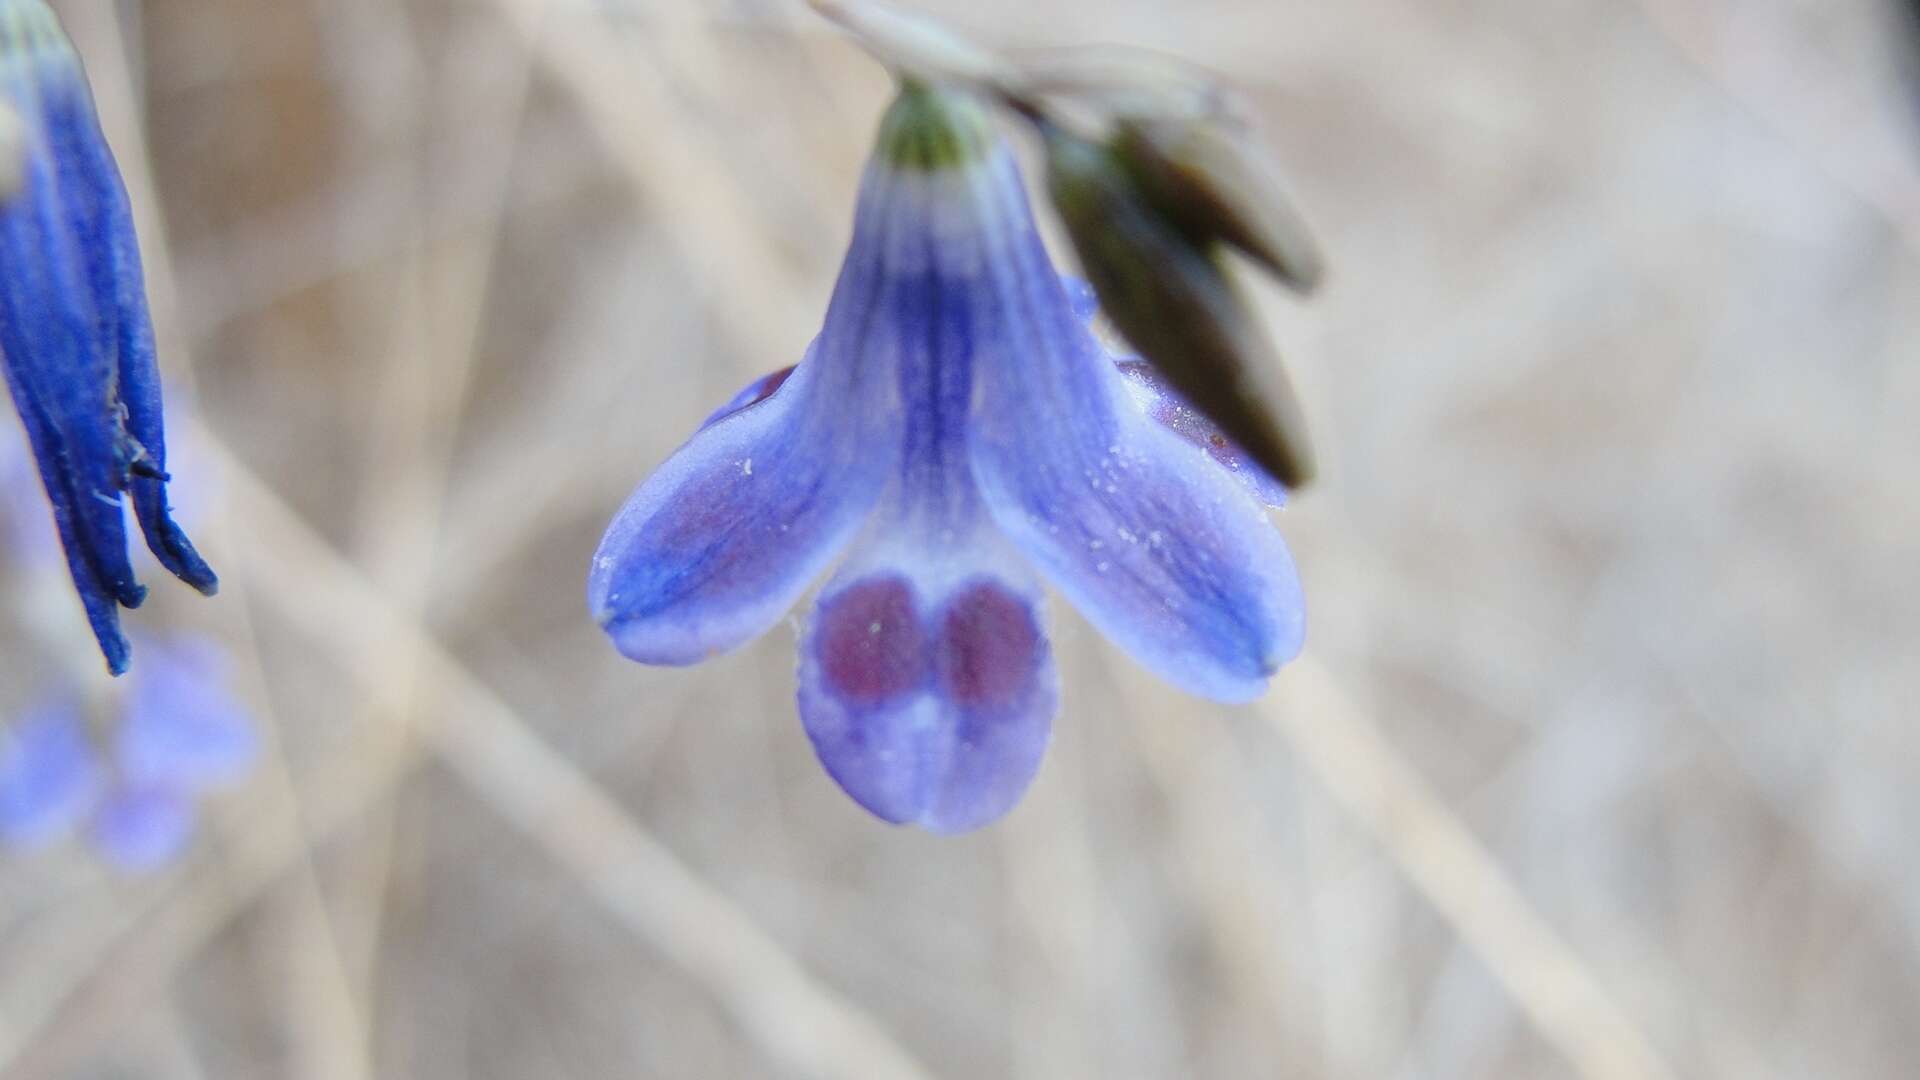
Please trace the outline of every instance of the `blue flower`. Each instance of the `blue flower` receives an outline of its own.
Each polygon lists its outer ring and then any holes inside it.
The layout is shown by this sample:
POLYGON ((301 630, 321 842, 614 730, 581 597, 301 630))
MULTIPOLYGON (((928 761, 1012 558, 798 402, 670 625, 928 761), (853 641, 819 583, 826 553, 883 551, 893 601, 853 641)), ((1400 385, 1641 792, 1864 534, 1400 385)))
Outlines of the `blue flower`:
POLYGON ((98 800, 103 787, 104 772, 87 737, 82 714, 72 701, 63 700, 46 703, 19 718, 0 747, 0 840, 15 847, 36 848, 48 845, 70 832, 98 800))
POLYGON ((0 741, 0 842, 23 850, 47 846, 72 833, 84 821, 95 848, 114 865, 134 871, 153 869, 176 858, 194 834, 197 796, 233 783, 245 775, 259 755, 259 740, 249 714, 227 690, 227 658, 212 642, 181 638, 142 645, 151 655, 127 685, 108 753, 100 754, 91 742, 82 710, 64 697, 25 715, 0 741))
POLYGON ((889 111, 862 186, 851 245, 821 331, 798 366, 748 387, 639 487, 611 524, 590 569, 589 606, 622 653, 644 663, 685 665, 733 649, 773 626, 834 559, 846 556, 801 631, 798 704, 803 723, 825 768, 854 799, 880 818, 945 833, 974 829, 1007 813, 1031 782, 1047 744, 1060 688, 1041 613, 1043 577, 1111 639, 1168 682, 1203 697, 1232 702, 1251 700, 1301 647, 1305 620, 1296 569, 1256 494, 1277 492, 1151 376, 1129 375, 1092 333, 1085 287, 1062 282, 1038 236, 1015 161, 971 96, 909 83, 889 111))
POLYGON ((127 549, 123 497, 129 494, 148 545, 166 569, 209 596, 218 580, 170 515, 160 389, 141 267, 126 193, 98 123, 80 62, 49 8, 40 0, 0 0, 0 94, 21 120, 23 189, 0 205, 0 366, 26 431, 77 591, 110 670, 119 675, 127 667, 130 649, 118 625, 118 607, 138 607, 146 592, 135 580, 127 549))

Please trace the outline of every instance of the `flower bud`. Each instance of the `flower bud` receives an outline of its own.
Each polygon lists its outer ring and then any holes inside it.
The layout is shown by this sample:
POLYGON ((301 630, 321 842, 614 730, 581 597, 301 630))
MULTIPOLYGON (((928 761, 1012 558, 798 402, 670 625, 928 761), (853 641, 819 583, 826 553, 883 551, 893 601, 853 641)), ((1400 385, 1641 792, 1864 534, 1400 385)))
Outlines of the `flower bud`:
POLYGON ((1128 149, 1138 142, 1122 134, 1102 143, 1043 122, 1050 194, 1088 278, 1115 328, 1190 403, 1286 488, 1297 488, 1312 480, 1314 463, 1302 412, 1274 348, 1225 270, 1215 240, 1225 238, 1217 223, 1231 220, 1194 193, 1208 188, 1181 180, 1177 167, 1162 172, 1159 163, 1175 159, 1128 149))
POLYGON ((1164 116, 1122 117, 1117 127, 1115 149, 1150 200, 1181 224, 1185 232, 1203 242, 1215 239, 1228 243, 1273 272, 1284 283, 1302 293, 1312 292, 1324 274, 1324 261, 1302 217, 1285 194, 1274 162, 1248 129, 1228 115, 1201 118, 1164 116))
POLYGON ((1200 245, 1223 241, 1242 251, 1299 292, 1311 292, 1324 272, 1322 257, 1240 100, 1208 72, 1158 53, 1122 49, 1075 49, 1028 56, 1001 89, 1013 97, 1027 99, 1051 120, 1096 141, 1111 142, 1148 197, 1200 245))

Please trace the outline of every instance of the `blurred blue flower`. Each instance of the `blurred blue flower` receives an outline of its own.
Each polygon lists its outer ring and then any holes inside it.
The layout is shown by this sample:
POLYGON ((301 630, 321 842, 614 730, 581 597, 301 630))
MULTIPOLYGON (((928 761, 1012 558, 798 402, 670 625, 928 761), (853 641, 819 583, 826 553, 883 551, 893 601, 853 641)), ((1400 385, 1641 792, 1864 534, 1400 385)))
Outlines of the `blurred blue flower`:
POLYGON ((611 524, 589 572, 590 609, 623 653, 640 662, 684 665, 735 648, 774 625, 836 557, 847 556, 807 620, 800 642, 799 713, 823 765, 850 795, 878 817, 947 833, 974 829, 1008 812, 1035 776, 1058 704, 1058 679, 1041 615, 1041 575, 1137 661, 1186 691, 1221 701, 1251 700, 1303 643, 1301 587, 1288 552, 1255 496, 1280 494, 1149 374, 1124 371, 1086 325, 1094 307, 1084 288, 1063 283, 1038 236, 1015 160, 972 98, 910 83, 888 113, 861 189, 852 242, 821 332, 799 365, 750 385, 639 487, 611 524))
POLYGON ((23 188, 0 205, 0 367, 27 434, 77 591, 110 670, 120 674, 128 665, 129 648, 118 624, 118 607, 137 607, 145 597, 128 557, 123 496, 129 493, 148 545, 166 569, 207 595, 215 591, 218 580, 169 514, 161 396, 139 255, 125 189, 101 132, 80 61, 51 11, 41 0, 0 0, 0 94, 21 120, 23 188))
POLYGON ((0 841, 14 847, 33 848, 49 845, 70 831, 96 802, 103 788, 104 772, 89 741, 81 712, 73 701, 63 700, 42 705, 19 718, 0 746, 0 841))
POLYGON ((70 834, 85 820, 92 844, 110 863, 135 872, 161 866, 181 853, 195 830, 197 795, 240 781, 258 758, 260 741, 250 716, 228 691, 228 660, 218 645, 200 639, 178 638, 142 642, 148 657, 123 690, 117 725, 104 755, 92 743, 82 711, 65 699, 31 712, 0 737, 0 843, 23 849, 43 847, 70 834))

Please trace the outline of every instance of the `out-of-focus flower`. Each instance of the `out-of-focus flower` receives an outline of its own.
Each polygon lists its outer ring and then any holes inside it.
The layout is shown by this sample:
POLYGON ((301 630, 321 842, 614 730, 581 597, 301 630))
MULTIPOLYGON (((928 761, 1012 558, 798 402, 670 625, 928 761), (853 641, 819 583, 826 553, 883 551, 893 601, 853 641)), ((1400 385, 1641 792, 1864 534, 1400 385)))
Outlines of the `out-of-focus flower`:
POLYGON ((136 581, 128 555, 123 497, 129 493, 148 545, 165 568, 204 593, 214 593, 218 580, 170 516, 160 389, 140 261, 127 198, 115 163, 102 135, 79 60, 51 11, 41 0, 0 0, 0 99, 19 120, 21 189, 0 205, 0 367, 27 433, 77 591, 111 672, 126 670, 130 649, 119 627, 118 607, 138 607, 146 592, 136 581))
POLYGON ((644 483, 612 522, 590 569, 589 606, 622 652, 641 662, 685 665, 734 648, 773 626, 836 557, 847 556, 808 617, 800 642, 799 713, 824 766, 852 797, 881 818, 945 832, 973 829, 1006 813, 1030 783, 1049 739, 1059 685, 1041 615, 1041 575, 1148 669, 1189 692, 1222 701, 1251 700, 1302 644, 1305 615, 1291 556, 1249 487, 1214 455, 1210 437, 1180 433, 1148 414, 1180 405, 1157 381, 1129 379, 1084 322, 1092 307, 1058 276, 1037 233, 1015 161, 973 96, 908 80, 886 117, 861 189, 852 242, 821 332, 798 367, 749 386, 644 483))
POLYGON ((21 848, 43 847, 71 833, 84 821, 95 849, 116 866, 135 871, 157 868, 180 854, 193 834, 198 796, 240 780, 257 760, 260 743, 250 716, 228 691, 227 658, 217 645, 194 638, 142 642, 149 656, 121 693, 118 721, 104 754, 94 746, 82 710, 64 698, 29 714, 0 736, 0 843, 21 848))

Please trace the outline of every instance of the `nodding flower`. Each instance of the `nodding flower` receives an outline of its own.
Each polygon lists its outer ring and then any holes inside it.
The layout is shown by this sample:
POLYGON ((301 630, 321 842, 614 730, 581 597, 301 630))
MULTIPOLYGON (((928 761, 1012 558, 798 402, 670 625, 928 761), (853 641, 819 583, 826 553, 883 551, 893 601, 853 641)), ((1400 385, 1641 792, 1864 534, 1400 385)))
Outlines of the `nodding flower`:
POLYGON ((1040 239, 1014 157, 971 92, 907 79, 885 118, 860 190, 851 245, 820 332, 798 365, 749 385, 640 485, 612 522, 591 564, 589 607, 621 653, 641 663, 687 665, 735 648, 770 629, 838 559, 799 636, 798 713, 824 767, 851 797, 880 818, 945 833, 974 829, 1006 814, 1032 782, 1049 739, 1060 690, 1043 614, 1043 580, 1142 665, 1182 690, 1223 703, 1251 700, 1302 646, 1305 615, 1296 567, 1261 503, 1278 501, 1280 489, 1137 359, 1111 355, 1089 325, 1090 293, 1059 275, 1040 239))
POLYGON ((76 589, 109 669, 117 675, 127 668, 131 651, 119 625, 118 609, 137 607, 145 597, 129 560, 124 507, 128 495, 149 547, 166 569, 204 594, 216 592, 217 578, 172 518, 168 504, 165 435, 152 331, 130 206, 116 163, 103 137, 80 60, 43 0, 0 0, 0 110, 10 115, 19 188, 0 201, 0 369, 25 428, 76 589))

